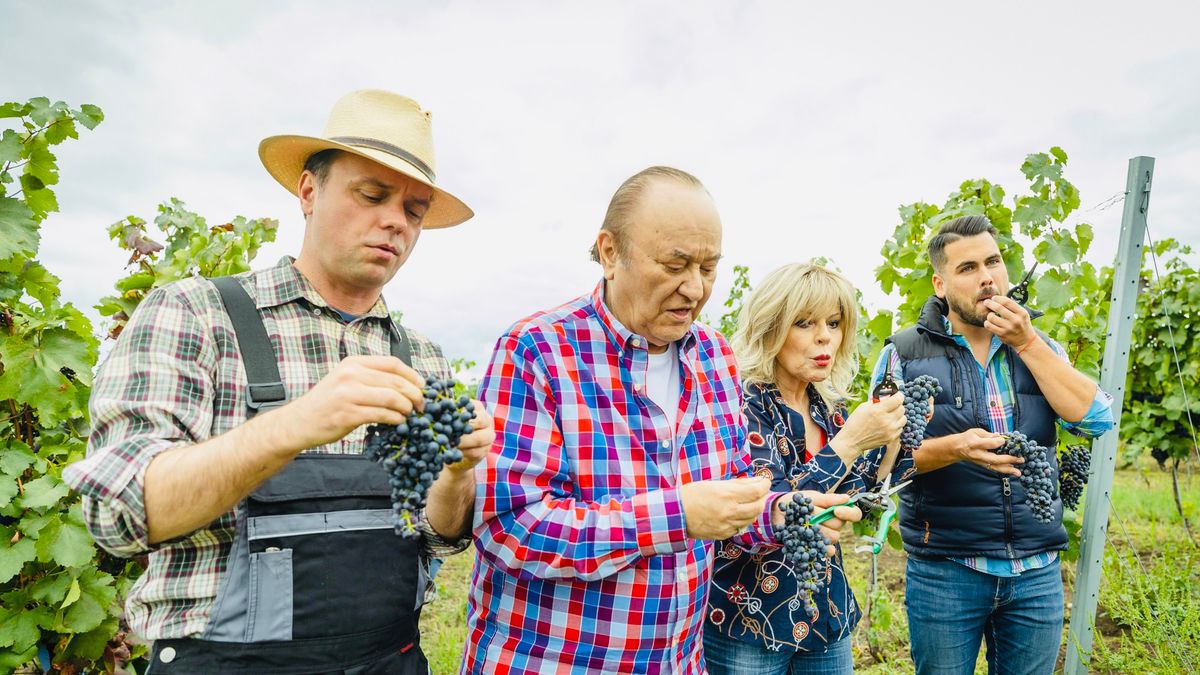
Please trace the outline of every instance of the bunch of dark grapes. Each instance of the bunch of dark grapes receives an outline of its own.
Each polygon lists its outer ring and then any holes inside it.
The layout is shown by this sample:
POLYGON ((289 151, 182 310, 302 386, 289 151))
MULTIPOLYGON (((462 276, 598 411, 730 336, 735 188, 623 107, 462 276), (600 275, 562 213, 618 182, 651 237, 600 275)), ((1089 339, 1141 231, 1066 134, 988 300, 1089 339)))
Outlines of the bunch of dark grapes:
POLYGON ((817 607, 814 599, 825 587, 827 558, 825 549, 831 542, 821 531, 820 526, 808 523, 816 511, 811 499, 799 493, 793 493, 792 500, 781 505, 785 518, 785 523, 778 535, 782 543, 785 557, 793 569, 799 582, 800 596, 806 613, 811 617, 817 615, 817 607))
POLYGON ((910 381, 903 383, 900 388, 904 395, 904 411, 906 419, 906 423, 900 437, 902 449, 910 450, 918 448, 924 439, 924 434, 931 405, 930 400, 943 390, 936 378, 928 375, 920 375, 910 381))
POLYGON ((1087 483, 1090 469, 1090 452, 1086 447, 1078 445, 1066 446, 1065 451, 1061 453, 1059 458, 1060 468, 1059 480, 1060 484, 1060 495, 1065 508, 1075 510, 1078 506, 1084 487, 1087 483))
POLYGON ((1054 520, 1053 502, 1055 487, 1053 473, 1047 454, 1047 449, 1018 431, 1013 431, 1005 435, 1005 444, 994 451, 998 454, 1005 454, 1024 458, 1025 462, 1019 466, 1021 473, 1020 480, 1026 491, 1026 501, 1030 508, 1035 519, 1043 523, 1048 523, 1054 520))
POLYGON ((429 380, 423 392, 425 400, 424 411, 413 411, 401 425, 375 424, 367 428, 365 456, 380 463, 389 471, 393 509, 392 519, 397 533, 407 539, 418 536, 414 515, 425 507, 428 491, 444 466, 462 460, 462 453, 457 447, 462 436, 471 432, 471 420, 475 417, 474 405, 466 395, 454 397, 455 380, 429 380))

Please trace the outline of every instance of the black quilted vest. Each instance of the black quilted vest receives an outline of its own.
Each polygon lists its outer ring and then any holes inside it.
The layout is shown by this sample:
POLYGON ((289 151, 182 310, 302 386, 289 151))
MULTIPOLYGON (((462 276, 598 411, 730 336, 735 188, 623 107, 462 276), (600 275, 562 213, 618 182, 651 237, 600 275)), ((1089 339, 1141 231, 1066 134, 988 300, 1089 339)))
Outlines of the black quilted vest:
MULTIPOLYGON (((1062 503, 1056 493, 1053 506, 1056 516, 1051 523, 1038 523, 1025 503, 1026 493, 1019 479, 1003 477, 968 461, 961 461, 938 470, 914 476, 913 484, 900 493, 900 526, 905 549, 912 554, 931 556, 981 556, 1014 559, 1052 550, 1064 550, 1067 545, 1067 535, 1062 523, 1062 503)), ((895 334, 888 341, 894 345, 901 359, 899 377, 906 381, 921 375, 933 375, 943 385, 943 392, 935 399, 934 414, 924 434, 928 438, 950 435, 974 428, 990 429, 986 408, 994 402, 988 401, 981 370, 970 350, 957 344, 944 330, 945 302, 934 296, 924 306, 918 325, 895 334)), ((1011 347, 1004 345, 1009 374, 1015 394, 1014 427, 1050 450, 1050 460, 1057 484, 1058 467, 1054 450, 1057 446, 1056 415, 1040 391, 1033 376, 1011 347)))

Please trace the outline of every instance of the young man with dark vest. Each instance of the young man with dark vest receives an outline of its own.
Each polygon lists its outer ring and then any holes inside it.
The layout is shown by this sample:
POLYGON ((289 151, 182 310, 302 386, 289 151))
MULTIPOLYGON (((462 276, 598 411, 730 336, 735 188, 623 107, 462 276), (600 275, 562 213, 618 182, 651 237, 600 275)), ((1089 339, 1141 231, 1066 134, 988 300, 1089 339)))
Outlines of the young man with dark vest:
POLYGON ((912 474, 913 484, 901 492, 900 527, 907 554, 906 599, 912 654, 917 673, 973 674, 981 641, 986 640, 989 673, 1052 674, 1061 641, 1064 604, 1058 552, 1068 546, 1060 499, 1055 495, 1051 522, 1035 520, 1019 478, 1022 459, 993 452, 1004 444, 1004 434, 1017 430, 1049 449, 1052 467, 1056 473, 1057 426, 1084 437, 1096 437, 1112 427, 1111 397, 1070 364, 1062 347, 1032 326, 1031 312, 1004 294, 1009 282, 994 226, 983 216, 964 216, 943 224, 928 245, 935 295, 925 304, 917 325, 891 336, 873 373, 877 384, 889 370, 899 381, 930 374, 942 384, 920 448, 897 464, 897 472, 912 474))
POLYGON ((191 278, 156 289, 140 304, 96 378, 90 403, 93 426, 86 459, 67 468, 63 477, 82 494, 87 525, 98 544, 118 557, 149 553, 149 565, 126 598, 127 619, 135 632, 153 644, 149 673, 428 673, 416 628, 434 558, 466 548, 475 489, 472 467, 484 457, 494 438, 490 417, 478 406, 473 432, 461 438, 462 462, 447 467, 432 486, 414 540, 397 536, 392 525, 387 471, 362 456, 366 424, 403 422, 408 413, 423 406, 425 378, 448 378, 449 367, 436 343, 393 322, 380 294, 410 254, 423 230, 457 225, 474 215, 464 203, 435 185, 430 117, 414 100, 373 89, 351 93, 336 103, 323 136, 274 136, 263 141, 258 153, 271 175, 298 198, 306 223, 300 254, 267 269, 214 280, 191 278))

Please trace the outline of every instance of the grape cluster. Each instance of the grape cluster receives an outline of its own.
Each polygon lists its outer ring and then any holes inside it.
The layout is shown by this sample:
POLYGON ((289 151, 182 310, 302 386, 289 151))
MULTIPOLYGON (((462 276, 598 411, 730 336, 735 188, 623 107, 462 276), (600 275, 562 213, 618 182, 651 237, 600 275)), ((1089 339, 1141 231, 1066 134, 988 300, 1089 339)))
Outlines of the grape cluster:
POLYGON ((1090 468, 1090 452, 1086 447, 1078 445, 1070 445, 1060 456, 1060 495, 1065 508, 1075 510, 1078 506, 1080 498, 1089 476, 1090 468))
POLYGON ((471 421, 475 416, 473 404, 466 395, 454 397, 455 380, 429 380, 423 392, 425 400, 424 411, 413 411, 401 425, 374 424, 367 428, 365 456, 380 463, 390 474, 391 498, 393 506, 392 520, 397 533, 407 539, 418 536, 414 515, 425 507, 427 493, 445 465, 461 461, 463 453, 456 448, 462 436, 471 432, 471 421))
POLYGON ((1025 462, 1019 467, 1021 472, 1020 480, 1026 491, 1026 502, 1029 506, 1035 519, 1043 523, 1048 523, 1054 520, 1053 502, 1055 487, 1053 472, 1047 453, 1047 449, 1017 430, 1005 435, 1005 444, 993 451, 999 454, 1005 454, 1024 458, 1025 462))
POLYGON ((931 404, 930 400, 942 391, 942 387, 936 378, 928 375, 921 375, 901 385, 901 390, 904 395, 904 411, 906 419, 906 423, 900 437, 902 449, 910 450, 918 448, 923 440, 931 404))
POLYGON ((826 548, 831 542, 821 531, 820 526, 810 524, 809 520, 816 511, 811 499, 799 493, 793 493, 791 501, 780 504, 786 520, 778 535, 783 544, 784 557, 792 567, 799 582, 800 597, 806 612, 809 616, 815 616, 818 611, 813 597, 824 589, 827 563, 826 548))

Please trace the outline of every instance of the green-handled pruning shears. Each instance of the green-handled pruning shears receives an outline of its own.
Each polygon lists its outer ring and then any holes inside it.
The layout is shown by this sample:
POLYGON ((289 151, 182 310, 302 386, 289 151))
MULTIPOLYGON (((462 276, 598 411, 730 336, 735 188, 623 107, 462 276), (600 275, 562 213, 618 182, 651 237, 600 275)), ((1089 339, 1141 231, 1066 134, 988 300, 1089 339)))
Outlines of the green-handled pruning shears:
POLYGON ((891 475, 889 474, 881 485, 878 491, 861 492, 851 497, 848 502, 827 508, 819 512, 810 518, 809 523, 818 525, 834 517, 834 511, 839 507, 859 504, 873 510, 883 510, 875 536, 867 539, 872 543, 871 547, 874 554, 879 554, 887 537, 887 533, 897 514, 897 506, 892 496, 897 492, 910 484, 911 480, 902 482, 895 487, 891 487, 891 475))

